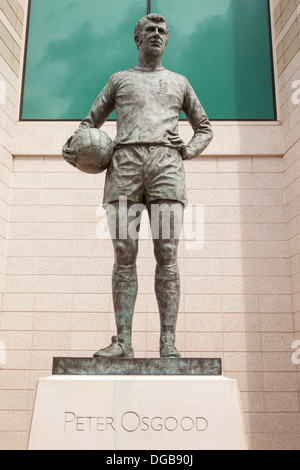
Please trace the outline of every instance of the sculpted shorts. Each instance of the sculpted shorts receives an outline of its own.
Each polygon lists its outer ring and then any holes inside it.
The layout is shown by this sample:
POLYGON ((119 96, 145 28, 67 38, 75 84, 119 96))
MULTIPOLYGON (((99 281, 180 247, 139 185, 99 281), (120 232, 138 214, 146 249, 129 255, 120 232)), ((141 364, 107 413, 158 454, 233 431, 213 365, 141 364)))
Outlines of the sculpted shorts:
POLYGON ((175 200, 187 205, 184 168, 180 152, 178 149, 158 145, 154 146, 140 145, 142 146, 125 146, 117 149, 114 154, 109 167, 107 171, 104 194, 104 205, 118 200, 120 196, 127 197, 127 200, 136 203, 142 203, 147 205, 156 200, 175 200))

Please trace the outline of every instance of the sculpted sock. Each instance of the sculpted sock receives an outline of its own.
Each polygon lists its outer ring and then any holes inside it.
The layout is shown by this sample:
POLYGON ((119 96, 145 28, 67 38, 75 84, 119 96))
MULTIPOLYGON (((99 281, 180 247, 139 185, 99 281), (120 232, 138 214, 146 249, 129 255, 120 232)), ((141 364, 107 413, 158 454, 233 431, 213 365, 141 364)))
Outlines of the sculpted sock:
POLYGON ((112 283, 113 301, 118 335, 124 335, 125 342, 131 344, 132 322, 138 287, 136 265, 127 266, 123 266, 115 264, 113 271, 112 283))
POLYGON ((176 265, 164 266, 157 265, 155 276, 155 291, 160 314, 161 328, 161 337, 168 336, 173 340, 175 340, 175 335, 180 299, 180 280, 178 264, 174 264, 176 265))

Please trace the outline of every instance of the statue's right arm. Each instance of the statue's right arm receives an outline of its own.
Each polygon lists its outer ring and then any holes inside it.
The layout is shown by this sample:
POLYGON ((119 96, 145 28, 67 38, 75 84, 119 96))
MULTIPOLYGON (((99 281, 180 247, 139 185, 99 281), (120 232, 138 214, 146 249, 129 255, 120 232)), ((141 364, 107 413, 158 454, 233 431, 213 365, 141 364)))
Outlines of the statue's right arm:
POLYGON ((112 76, 95 101, 88 116, 81 122, 77 131, 81 129, 88 128, 100 128, 104 123, 115 108, 114 89, 112 76))
POLYGON ((113 81, 112 77, 111 77, 95 101, 87 117, 83 119, 78 128, 74 133, 67 141, 63 148, 63 157, 68 160, 72 157, 73 149, 69 147, 73 138, 81 129, 92 128, 100 128, 104 123, 115 108, 114 90, 113 81))

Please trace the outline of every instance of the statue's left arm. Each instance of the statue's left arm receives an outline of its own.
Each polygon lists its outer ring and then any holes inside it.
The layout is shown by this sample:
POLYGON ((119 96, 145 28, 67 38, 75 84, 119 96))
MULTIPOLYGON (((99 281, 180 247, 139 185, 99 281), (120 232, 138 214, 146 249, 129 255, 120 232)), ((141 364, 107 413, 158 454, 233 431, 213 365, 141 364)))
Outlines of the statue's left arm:
POLYGON ((206 114, 195 92, 187 80, 184 103, 182 109, 194 131, 194 136, 183 151, 183 159, 192 159, 202 153, 212 140, 213 136, 212 127, 206 114))

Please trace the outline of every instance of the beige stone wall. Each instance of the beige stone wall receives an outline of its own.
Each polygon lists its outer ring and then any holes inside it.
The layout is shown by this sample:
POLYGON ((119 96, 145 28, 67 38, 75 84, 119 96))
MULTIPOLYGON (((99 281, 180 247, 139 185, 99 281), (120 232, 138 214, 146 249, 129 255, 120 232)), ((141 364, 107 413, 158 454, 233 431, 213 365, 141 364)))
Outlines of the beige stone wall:
MULTIPOLYGON (((223 357, 224 374, 239 381, 250 449, 300 449, 299 379, 297 368, 292 362, 292 342, 299 338, 299 157, 299 111, 291 101, 291 82, 299 78, 299 51, 293 57, 290 47, 295 39, 296 2, 274 1, 278 58, 280 117, 283 125, 237 124, 215 126, 216 137, 210 154, 185 164, 188 195, 191 204, 205 204, 205 243, 201 251, 187 251, 184 239, 181 243, 179 260, 182 278, 182 294, 178 327, 178 346, 185 357, 223 357), (225 151, 222 142, 225 131, 231 137, 225 151), (259 136, 260 140, 254 139, 255 156, 251 154, 251 136, 259 136), (275 141, 284 136, 280 146, 275 141)), ((102 200, 104 175, 91 176, 80 173, 68 166, 58 155, 57 149, 71 125, 62 127, 44 123, 41 137, 35 125, 14 126, 18 96, 18 79, 16 65, 21 40, 16 28, 21 14, 9 19, 4 12, 18 12, 23 2, 1 1, 0 21, 1 36, 12 55, 8 64, 1 56, 1 73, 12 96, 10 103, 11 114, 0 128, 1 144, 1 161, 8 179, 1 179, 6 191, 3 206, 3 228, 0 253, 3 257, 4 289, 0 328, 0 338, 7 346, 7 359, 0 372, 0 449, 25 449, 36 380, 51 374, 52 356, 89 356, 98 348, 106 345, 115 331, 110 286, 110 277, 113 261, 111 241, 97 239, 96 228, 98 221, 97 210, 102 200), (13 43, 1 25, 1 21, 17 44, 13 43), (18 155, 12 162, 11 152, 18 155)), ((134 323, 134 345, 137 357, 158 357, 159 322, 153 287, 154 264, 151 240, 141 239, 138 265, 140 287, 134 323)))
POLYGON ((0 254, 1 257, 0 270, 1 275, 3 275, 4 258, 5 252, 8 216, 9 211, 11 180, 12 160, 11 153, 15 124, 17 117, 18 96, 19 88, 20 56, 24 15, 24 11, 21 4, 17 0, 13 1, 1 0, 0 5, 0 150, 1 154, 0 171, 1 186, 0 199, 0 210, 1 224, 0 235, 1 239, 0 254))
MULTIPOLYGON (((239 379, 251 446, 272 444, 270 430, 275 429, 279 434, 288 421, 295 430, 298 410, 297 377, 291 361, 290 347, 294 337, 289 274, 287 232, 282 221, 284 217, 282 159, 256 158, 210 158, 187 163, 186 168, 190 202, 203 202, 206 207, 205 244, 202 252, 185 252, 183 242, 180 257, 183 291, 179 322, 178 345, 185 356, 221 356, 224 360, 225 375, 239 379)), ((53 355, 89 355, 99 347, 106 344, 114 330, 109 278, 113 261, 110 241, 102 242, 96 239, 97 208, 102 197, 103 177, 90 177, 71 170, 58 158, 20 158, 15 160, 15 166, 5 284, 2 327, 8 338, 12 338, 12 329, 18 329, 12 341, 11 359, 7 379, 25 377, 32 388, 36 377, 49 376, 53 355)), ((143 240, 138 264, 140 277, 140 293, 135 316, 134 345, 138 356, 157 356, 158 319, 152 285, 154 266, 151 243, 143 240)), ((293 436, 279 437, 288 445, 293 436)))
MULTIPOLYGON (((275 10, 276 30, 276 41, 278 65, 280 109, 284 132, 284 141, 285 153, 283 161, 284 181, 284 193, 286 208, 286 218, 288 234, 293 312, 294 316, 295 340, 300 341, 300 90, 300 2, 295 0, 285 1, 281 0, 277 5, 275 10)), ((300 390, 300 374, 298 380, 300 390)))
MULTIPOLYGON (((205 244, 200 252, 187 252, 182 241, 180 263, 182 278, 182 298, 178 329, 178 345, 184 356, 223 357, 225 376, 239 379, 250 448, 277 445, 288 446, 296 436, 288 434, 297 430, 298 410, 297 374, 291 362, 291 345, 294 337, 289 272, 287 235, 284 217, 282 159, 257 157, 231 158, 215 157, 186 163, 187 184, 190 203, 205 203, 205 244)), ((96 211, 102 199, 103 177, 84 175, 70 168, 59 158, 19 158, 15 160, 3 307, 2 330, 13 350, 8 355, 7 384, 13 379, 19 387, 23 379, 32 396, 36 378, 50 375, 53 356, 88 356, 101 346, 105 346, 114 332, 114 325, 110 291, 110 277, 113 261, 110 241, 98 240, 95 232, 97 221, 96 211)), ((158 357, 159 322, 153 289, 154 264, 151 241, 142 240, 138 264, 140 287, 134 323, 134 345, 137 357, 158 357)))
POLYGON ((10 198, 12 159, 10 154, 12 146, 12 140, 16 118, 17 118, 16 108, 18 100, 18 87, 19 83, 18 78, 19 73, 20 47, 22 32, 22 24, 24 13, 20 4, 16 1, 9 2, 5 0, 1 0, 0 5, 0 150, 1 154, 0 171, 1 186, 0 197, 0 215, 1 219, 0 235, 1 239, 0 254, 0 267, 1 281, 3 276, 5 249, 10 198))
MULTIPOLYGON (((5 262, 10 211, 12 179, 13 161, 11 154, 12 150, 19 98, 20 80, 20 63, 24 17, 24 2, 20 0, 0 0, 0 7, 0 278, 1 306, 2 302, 4 284, 5 262)), ((13 448, 13 441, 19 447, 19 435, 11 431, 18 430, 20 426, 19 421, 20 415, 13 410, 20 409, 14 398, 16 393, 20 398, 20 393, 8 389, 15 388, 11 382, 10 387, 4 385, 5 373, 1 370, 6 366, 2 364, 7 358, 6 348, 8 345, 6 335, 1 332, 0 337, 0 448, 13 448)), ((2 308, 1 308, 0 322, 2 326, 2 308)), ((12 330, 11 338, 15 334, 12 330)), ((22 383, 21 390, 25 388, 22 383)))
POLYGON ((275 24, 274 28, 276 40, 276 52, 278 71, 279 78, 286 68, 287 69, 299 50, 300 41, 299 36, 299 25, 298 10, 299 0, 281 0, 279 1, 275 0, 274 20, 275 24))
POLYGON ((0 198, 0 220, 1 224, 0 235, 0 264, 1 286, 2 284, 4 269, 4 261, 6 245, 11 189, 12 158, 11 153, 15 124, 17 117, 18 96, 19 88, 20 56, 22 37, 22 25, 24 18, 24 12, 22 6, 16 1, 11 1, 1 0, 0 5, 0 153, 1 157, 0 162, 0 179, 1 183, 0 198))

